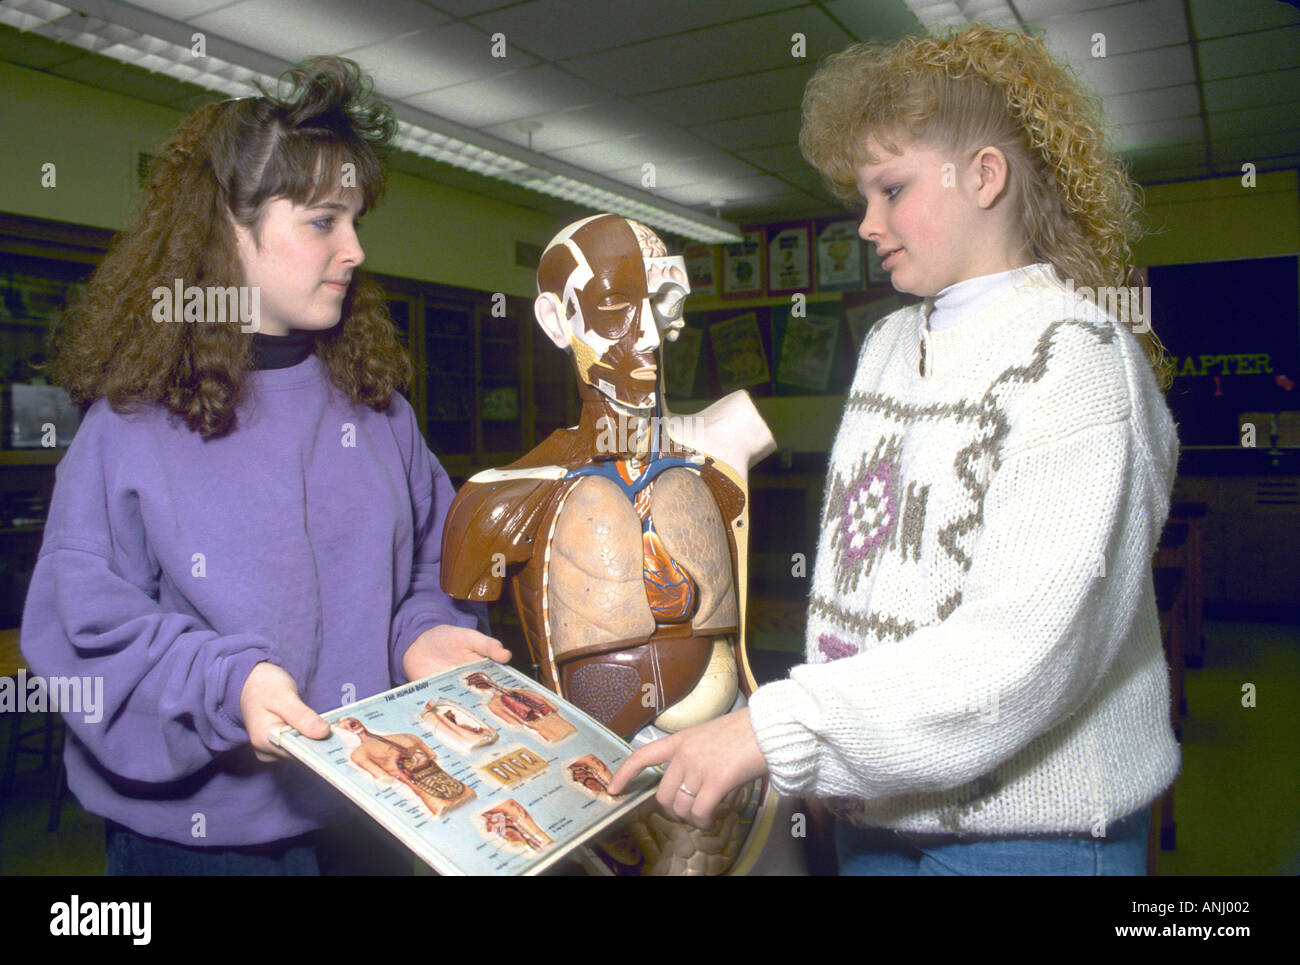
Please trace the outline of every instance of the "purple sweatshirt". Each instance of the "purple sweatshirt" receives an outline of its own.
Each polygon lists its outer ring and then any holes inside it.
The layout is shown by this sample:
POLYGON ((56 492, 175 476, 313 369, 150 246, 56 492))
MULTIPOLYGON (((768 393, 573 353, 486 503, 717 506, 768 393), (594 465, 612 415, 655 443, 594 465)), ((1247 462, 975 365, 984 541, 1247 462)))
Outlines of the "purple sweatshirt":
POLYGON ((24 613, 21 647, 34 674, 103 678, 102 716, 65 714, 71 734, 66 753, 70 787, 87 809, 147 835, 191 846, 255 845, 300 834, 356 813, 343 797, 295 762, 261 763, 254 757, 240 713, 240 692, 254 664, 270 660, 292 674, 307 705, 321 712, 405 682, 400 657, 420 633, 439 624, 476 625, 475 611, 449 599, 438 587, 442 528, 454 488, 424 442, 409 403, 398 394, 385 414, 346 402, 315 355, 292 367, 252 372, 237 430, 207 442, 159 406, 120 416, 101 399, 92 406, 57 471, 55 491, 24 613))

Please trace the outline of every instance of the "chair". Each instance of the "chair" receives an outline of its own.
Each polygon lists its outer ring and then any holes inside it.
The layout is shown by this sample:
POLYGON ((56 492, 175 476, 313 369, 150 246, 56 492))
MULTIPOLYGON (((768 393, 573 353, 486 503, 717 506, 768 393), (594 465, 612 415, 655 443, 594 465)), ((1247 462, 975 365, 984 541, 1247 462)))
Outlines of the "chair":
MULTIPOLYGON (((1185 709, 1184 690, 1184 649, 1187 632, 1187 608, 1188 585, 1186 559, 1187 523, 1171 522, 1166 527, 1156 556, 1153 574, 1162 642, 1169 670, 1171 688, 1170 721, 1176 737, 1181 741, 1181 717, 1185 709)), ((1176 825, 1174 817, 1174 787, 1172 786, 1152 805, 1151 830, 1148 839, 1147 874, 1155 874, 1157 865, 1157 850, 1174 850, 1176 845, 1176 825)))
MULTIPOLYGON (((57 829, 66 792, 66 776, 62 759, 64 726, 59 714, 46 712, 40 724, 27 730, 23 729, 22 715, 15 713, 0 779, 0 826, 2 826, 4 810, 14 791, 19 754, 39 754, 42 759, 42 770, 55 766, 47 828, 51 833, 57 829), (28 746, 37 738, 41 739, 39 748, 28 746)), ((0 678, 13 678, 16 683, 25 681, 28 669, 19 647, 20 630, 16 628, 0 631, 0 678)))
MULTIPOLYGON (((1203 522, 1208 512, 1208 504, 1193 500, 1176 500, 1171 505, 1170 520, 1187 525, 1187 536, 1182 561, 1186 571, 1187 586, 1186 599, 1186 635, 1184 651, 1184 659, 1187 667, 1197 669, 1203 665, 1204 643, 1202 624, 1204 585, 1203 580, 1203 522)), ((1184 705, 1182 711, 1185 715, 1188 709, 1184 705)))

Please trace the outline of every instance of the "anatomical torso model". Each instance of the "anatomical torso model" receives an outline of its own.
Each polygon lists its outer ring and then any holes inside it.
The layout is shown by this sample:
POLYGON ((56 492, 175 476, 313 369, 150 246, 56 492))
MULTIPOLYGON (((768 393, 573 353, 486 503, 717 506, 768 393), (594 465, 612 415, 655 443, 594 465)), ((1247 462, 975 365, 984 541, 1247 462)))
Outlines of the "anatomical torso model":
MULTIPOLYGON (((583 406, 578 426, 554 434, 510 466, 478 473, 463 487, 450 511, 444 533, 442 579, 445 591, 461 599, 496 600, 508 580, 541 681, 616 732, 637 742, 710 719, 741 705, 754 686, 743 648, 748 468, 774 448, 773 438, 745 392, 734 393, 694 416, 671 416, 661 398, 657 356, 661 336, 675 338, 688 285, 682 257, 668 257, 662 241, 644 226, 615 215, 600 215, 568 225, 547 247, 539 264, 536 318, 553 343, 572 352, 583 406)), ((641 871, 652 873, 718 873, 755 858, 754 829, 770 824, 771 794, 759 783, 733 791, 711 831, 699 832, 661 812, 645 813, 629 827, 642 853, 641 871)))

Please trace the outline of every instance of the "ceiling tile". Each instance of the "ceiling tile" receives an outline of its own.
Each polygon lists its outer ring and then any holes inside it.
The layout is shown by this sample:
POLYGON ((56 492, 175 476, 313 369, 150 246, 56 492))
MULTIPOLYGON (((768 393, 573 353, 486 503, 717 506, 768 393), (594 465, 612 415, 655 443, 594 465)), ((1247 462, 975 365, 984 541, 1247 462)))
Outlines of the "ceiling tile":
POLYGON ((607 94, 596 87, 562 72, 550 64, 542 64, 483 80, 446 87, 406 98, 407 102, 413 106, 467 126, 483 128, 548 112, 557 103, 576 106, 585 106, 607 100, 607 94))
MULTIPOLYGON (((196 29, 209 31, 248 47, 294 61, 321 53, 344 53, 366 47, 382 40, 447 23, 447 16, 411 0, 388 0, 382 5, 356 3, 352 0, 314 0, 305 11, 298 3, 282 0, 241 0, 189 20, 196 29)), ((490 57, 488 39, 476 34, 483 57, 490 57)))
POLYGON ((1044 20, 1052 17, 1077 13, 1096 8, 1110 6, 1115 0, 1017 0, 1016 8, 1022 18, 1031 23, 1040 23, 1044 20))
POLYGON ((808 6, 663 38, 610 51, 566 60, 565 66, 577 74, 628 96, 749 73, 759 69, 789 66, 801 60, 812 63, 848 44, 850 37, 817 7, 808 6), (805 37, 804 57, 792 57, 792 37, 797 32, 805 37))
MULTIPOLYGON (((709 181, 731 178, 744 178, 761 173, 752 166, 727 155, 717 153, 687 160, 656 163, 654 171, 656 184, 652 190, 661 190, 709 181)), ((608 171, 608 176, 630 183, 642 181, 643 168, 638 164, 633 167, 608 171)))
POLYGON ((1196 78, 1190 45, 1179 45, 1135 53, 1108 56, 1104 58, 1090 58, 1074 65, 1081 71, 1088 86, 1103 97, 1118 93, 1126 94, 1136 91, 1161 88, 1195 83, 1196 78))
POLYGON ((1206 82, 1203 87, 1207 111, 1218 112, 1300 100, 1300 69, 1251 74, 1222 80, 1206 82))
MULTIPOLYGON (((499 10, 473 18, 474 24, 488 31, 505 33, 508 41, 545 59, 560 60, 615 48, 624 48, 647 40, 718 25, 730 21, 806 4, 806 0, 748 0, 741 6, 730 0, 657 0, 653 3, 611 3, 607 0, 534 0, 528 3, 499 10)), ((635 60, 629 66, 641 66, 635 60)))
POLYGON ((1200 111, 1200 104, 1196 85, 1187 85, 1140 91, 1128 94, 1114 94, 1104 98, 1104 112, 1107 121, 1115 126, 1197 115, 1200 111))
POLYGON ((1291 155, 1300 151, 1300 131, 1293 127, 1287 130, 1216 139, 1212 143, 1214 160, 1240 170, 1241 163, 1250 162, 1263 167, 1269 160, 1291 155))
POLYGON ((1119 130, 1119 146, 1126 148, 1130 145, 1137 148, 1169 142, 1194 141, 1202 136, 1203 129, 1199 117, 1187 117, 1170 119, 1122 126, 1119 130))
POLYGON ((1174 165, 1188 166, 1205 163, 1206 153, 1203 144, 1198 140, 1189 142, 1164 144, 1138 149, 1126 150, 1122 152, 1124 159, 1136 170, 1155 166, 1174 165))
POLYGON ((923 26, 912 11, 902 2, 865 4, 858 0, 832 0, 822 4, 825 10, 842 24, 859 41, 892 42, 907 34, 920 34, 925 32, 923 26))
POLYGON ((793 144, 797 143, 800 120, 800 110, 790 110, 733 119, 692 127, 693 132, 727 150, 735 152, 750 148, 754 148, 793 144))
POLYGON ((427 5, 441 9, 452 15, 459 17, 470 17, 501 7, 519 6, 517 0, 429 0, 427 5))
POLYGON ((786 144, 752 150, 737 151, 738 156, 764 170, 775 173, 783 173, 789 171, 807 171, 811 169, 799 149, 797 144, 786 144))
MULTIPOLYGON (((654 147, 652 138, 645 134, 638 134, 591 143, 548 153, 550 156, 597 173, 602 173, 634 167, 638 169, 649 160, 649 156, 654 147)), ((632 183, 628 178, 624 183, 632 183)))
POLYGON ((1190 32, 1184 16, 1181 0, 1140 0, 1046 19, 1036 24, 1045 30, 1050 38, 1048 46, 1055 54, 1076 64, 1095 59, 1092 52, 1096 43, 1093 38, 1099 34, 1104 37, 1105 58, 1190 42, 1190 32))
MULTIPOLYGON (((605 0, 309 0, 123 0, 145 10, 289 61, 320 52, 340 52, 360 60, 384 97, 407 99, 412 106, 526 147, 520 119, 541 121, 533 149, 640 189, 645 162, 655 163, 655 194, 703 210, 722 197, 725 217, 785 221, 807 212, 844 213, 798 152, 799 106, 804 86, 820 58, 855 39, 892 39, 918 27, 904 0, 667 0, 612 4, 605 0), (506 33, 508 57, 491 58, 491 33, 506 33), (791 57, 790 33, 807 35, 806 58, 791 57), (560 64, 539 63, 537 57, 562 59, 560 64)), ((1136 177, 1150 182, 1233 173, 1247 160, 1268 171, 1300 164, 1300 10, 1275 0, 1186 0, 1141 0, 1014 0, 1021 17, 1046 29, 1050 48, 1068 59, 1104 100, 1107 120, 1131 146, 1121 151, 1136 177), (1205 83, 1199 92, 1186 31, 1189 14, 1205 83), (1106 34, 1107 57, 1091 57, 1093 34, 1106 34)), ((194 86, 11 28, 0 26, 0 59, 149 101, 189 109, 212 95, 194 86)), ((400 153, 393 167, 540 211, 556 211, 563 203, 515 186, 400 153)))
POLYGON ((402 99, 424 92, 479 80, 533 66, 535 59, 519 51, 509 51, 504 58, 492 58, 490 38, 465 24, 453 23, 427 30, 348 51, 374 76, 377 91, 388 97, 402 99))
MULTIPOLYGON (((542 128, 533 134, 533 150, 543 153, 551 153, 576 146, 601 142, 612 137, 638 135, 661 131, 652 115, 625 103, 609 102, 578 109, 534 116, 529 119, 541 122, 542 128)), ((527 137, 516 127, 514 122, 484 128, 488 133, 521 145, 527 145, 527 137)))
POLYGON ((1203 39, 1239 33, 1265 30, 1300 23, 1300 10, 1276 0, 1236 0, 1231 5, 1220 0, 1191 0, 1192 21, 1196 35, 1203 39))
POLYGON ((733 179, 720 179, 709 182, 700 182, 663 193, 682 204, 712 206, 713 199, 723 199, 723 207, 738 202, 750 202, 789 193, 790 186, 769 175, 758 175, 753 177, 733 179))
POLYGON ((782 180, 790 183, 809 193, 830 195, 829 190, 826 186, 819 172, 809 166, 805 166, 803 170, 794 170, 781 172, 778 176, 782 180))
POLYGON ((633 102, 674 123, 690 125, 752 114, 759 110, 775 110, 799 108, 805 87, 815 68, 815 64, 801 64, 701 84, 682 87, 632 98, 633 102))
POLYGON ((231 0, 132 0, 132 5, 179 22, 187 22, 193 18, 222 7, 231 5, 231 0))
POLYGON ((1248 135, 1275 133, 1288 128, 1300 135, 1300 102, 1293 102, 1289 104, 1261 106, 1256 108, 1208 114, 1208 122, 1211 140, 1217 143, 1226 138, 1248 135))
POLYGON ((1199 57, 1202 76, 1206 81, 1265 71, 1272 71, 1300 67, 1300 25, 1271 30, 1224 37, 1199 43, 1199 57))

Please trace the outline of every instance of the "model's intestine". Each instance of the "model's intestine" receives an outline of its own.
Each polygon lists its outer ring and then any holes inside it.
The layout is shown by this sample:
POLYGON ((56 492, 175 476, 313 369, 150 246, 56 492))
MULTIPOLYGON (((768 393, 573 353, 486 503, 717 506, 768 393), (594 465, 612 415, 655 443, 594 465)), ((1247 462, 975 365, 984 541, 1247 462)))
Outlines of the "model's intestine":
POLYGON ((441 699, 427 702, 421 716, 439 739, 464 753, 492 744, 497 740, 498 734, 494 728, 479 719, 455 701, 441 699))
POLYGON ((520 688, 504 688, 480 670, 465 675, 464 682, 469 688, 487 697, 487 708, 490 713, 509 726, 526 729, 548 743, 557 743, 576 733, 578 729, 558 713, 555 705, 533 691, 520 688))
POLYGON ((508 849, 521 854, 536 854, 552 844, 553 840, 541 830, 524 808, 513 798, 479 814, 482 829, 489 838, 497 841, 508 849))
POLYGON ((568 763, 564 769, 569 782, 588 795, 599 800, 609 803, 614 803, 616 799, 608 793, 608 786, 613 776, 608 766, 593 754, 587 754, 568 763))

